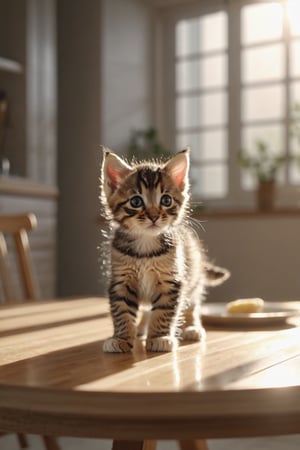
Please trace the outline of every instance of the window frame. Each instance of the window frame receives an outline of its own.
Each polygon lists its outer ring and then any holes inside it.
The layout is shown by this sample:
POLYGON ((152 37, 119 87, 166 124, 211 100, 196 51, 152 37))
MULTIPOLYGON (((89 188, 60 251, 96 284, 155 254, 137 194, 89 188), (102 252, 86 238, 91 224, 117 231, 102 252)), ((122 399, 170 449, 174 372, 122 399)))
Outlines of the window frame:
MULTIPOLYGON (((228 82, 227 89, 228 97, 227 112, 228 116, 227 141, 228 155, 227 159, 228 179, 228 192, 225 198, 202 199, 204 206, 214 208, 230 208, 253 207, 255 203, 255 191, 248 191, 242 188, 241 169, 238 163, 238 153, 242 143, 242 129, 243 123, 241 115, 242 97, 241 63, 243 46, 241 39, 241 10, 246 5, 257 3, 270 3, 278 1, 282 4, 285 0, 206 0, 197 5, 185 3, 170 7, 157 10, 155 16, 154 74, 153 78, 154 108, 153 115, 162 140, 172 149, 179 150, 176 146, 176 107, 175 68, 176 60, 175 37, 175 29, 177 21, 222 11, 227 12, 228 22, 228 71, 227 76, 228 82)), ((284 75, 282 83, 284 87, 286 103, 283 123, 285 130, 289 129, 292 121, 290 113, 290 86, 295 77, 291 77, 288 71, 289 47, 290 38, 287 34, 286 27, 284 23, 282 42, 285 48, 284 75)), ((277 200, 278 206, 286 207, 298 205, 300 197, 299 192, 299 185, 292 185, 287 183, 287 173, 284 184, 277 185, 277 200)), ((287 154, 290 154, 290 135, 285 131, 284 143, 287 154)))

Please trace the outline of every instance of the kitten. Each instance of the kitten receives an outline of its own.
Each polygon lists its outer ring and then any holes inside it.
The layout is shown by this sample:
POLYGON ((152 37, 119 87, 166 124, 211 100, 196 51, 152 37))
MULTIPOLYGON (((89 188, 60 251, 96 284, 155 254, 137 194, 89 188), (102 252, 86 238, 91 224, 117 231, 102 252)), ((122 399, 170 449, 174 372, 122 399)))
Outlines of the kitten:
POLYGON ((219 284, 230 275, 226 270, 214 266, 207 261, 202 246, 194 230, 187 225, 187 215, 189 195, 188 171, 189 167, 189 148, 177 154, 166 163, 146 162, 130 165, 113 153, 104 150, 102 169, 102 198, 107 218, 114 224, 114 233, 111 246, 111 272, 109 290, 110 308, 114 326, 114 335, 105 341, 103 348, 105 352, 126 352, 132 349, 137 332, 137 313, 140 306, 145 303, 151 305, 151 310, 146 341, 146 350, 161 352, 175 350, 179 338, 199 342, 205 334, 201 324, 200 313, 201 301, 207 285, 219 284))

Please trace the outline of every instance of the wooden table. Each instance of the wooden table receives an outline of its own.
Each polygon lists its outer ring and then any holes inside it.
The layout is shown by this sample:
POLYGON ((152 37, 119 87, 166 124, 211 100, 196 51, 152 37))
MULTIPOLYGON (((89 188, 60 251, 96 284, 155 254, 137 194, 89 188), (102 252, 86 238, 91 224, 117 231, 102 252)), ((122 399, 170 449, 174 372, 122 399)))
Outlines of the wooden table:
MULTIPOLYGON (((189 440, 199 438, 213 438, 279 435, 300 432, 300 319, 294 318, 289 322, 273 328, 266 326, 262 329, 217 327, 208 328, 206 344, 182 344, 175 353, 147 353, 139 340, 132 354, 102 354, 102 342, 112 331, 107 299, 98 298, 82 299, 13 306, 0 308, 0 430, 50 435, 110 438, 125 440, 154 439, 189 440)), ((290 306, 300 308, 300 302, 293 302, 290 306)))

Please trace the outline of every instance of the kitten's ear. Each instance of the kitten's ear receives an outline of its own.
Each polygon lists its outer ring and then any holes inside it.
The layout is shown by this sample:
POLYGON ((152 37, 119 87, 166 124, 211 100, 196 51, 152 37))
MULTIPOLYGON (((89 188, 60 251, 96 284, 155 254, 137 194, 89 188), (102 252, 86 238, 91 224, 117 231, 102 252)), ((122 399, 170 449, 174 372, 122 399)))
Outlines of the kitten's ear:
POLYGON ((122 159, 108 149, 103 147, 102 179, 104 187, 105 193, 108 196, 112 194, 120 185, 124 179, 132 169, 122 159))
POLYGON ((179 152, 166 164, 165 168, 167 172, 171 177, 176 185, 183 190, 187 185, 186 180, 188 175, 189 165, 189 149, 187 146, 183 151, 179 152))

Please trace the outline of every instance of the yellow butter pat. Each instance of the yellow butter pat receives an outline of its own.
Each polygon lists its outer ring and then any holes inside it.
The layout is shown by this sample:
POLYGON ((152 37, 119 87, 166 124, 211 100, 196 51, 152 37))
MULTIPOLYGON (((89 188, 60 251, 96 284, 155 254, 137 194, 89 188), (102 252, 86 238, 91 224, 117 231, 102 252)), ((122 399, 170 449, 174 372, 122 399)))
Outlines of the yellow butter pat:
POLYGON ((248 298, 244 299, 239 299, 232 301, 228 302, 226 306, 228 314, 229 313, 257 313, 263 311, 264 306, 264 302, 265 301, 260 298, 248 298))

